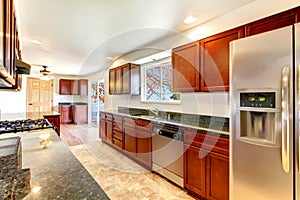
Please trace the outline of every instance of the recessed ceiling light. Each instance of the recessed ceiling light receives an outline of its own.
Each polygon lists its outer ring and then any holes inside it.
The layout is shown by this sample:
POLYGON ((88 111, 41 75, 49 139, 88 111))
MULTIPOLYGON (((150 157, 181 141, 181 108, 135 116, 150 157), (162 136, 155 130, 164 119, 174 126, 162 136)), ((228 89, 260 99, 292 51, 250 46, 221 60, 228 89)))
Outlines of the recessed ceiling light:
POLYGON ((42 44, 42 42, 38 40, 32 39, 29 41, 35 44, 42 44))
POLYGON ((184 19, 184 23, 189 24, 190 24, 196 21, 196 18, 193 16, 189 16, 184 19))
POLYGON ((105 58, 108 60, 113 60, 113 58, 109 56, 105 58))

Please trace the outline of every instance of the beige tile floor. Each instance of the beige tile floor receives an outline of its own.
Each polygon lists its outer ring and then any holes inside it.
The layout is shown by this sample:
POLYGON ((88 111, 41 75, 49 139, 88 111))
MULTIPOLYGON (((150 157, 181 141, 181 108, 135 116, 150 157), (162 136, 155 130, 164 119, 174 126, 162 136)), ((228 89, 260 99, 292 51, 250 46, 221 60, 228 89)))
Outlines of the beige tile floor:
POLYGON ((187 199, 194 199, 187 195, 185 191, 169 182, 160 176, 153 173, 149 172, 119 152, 115 150, 108 145, 102 142, 98 138, 98 128, 90 125, 63 125, 61 128, 62 139, 68 144, 71 151, 84 166, 94 178, 100 186, 112 200, 141 200, 153 200, 169 200, 178 199, 182 200, 187 199), (76 142, 72 142, 70 138, 76 139, 76 142), (72 136, 67 136, 71 134, 72 136))

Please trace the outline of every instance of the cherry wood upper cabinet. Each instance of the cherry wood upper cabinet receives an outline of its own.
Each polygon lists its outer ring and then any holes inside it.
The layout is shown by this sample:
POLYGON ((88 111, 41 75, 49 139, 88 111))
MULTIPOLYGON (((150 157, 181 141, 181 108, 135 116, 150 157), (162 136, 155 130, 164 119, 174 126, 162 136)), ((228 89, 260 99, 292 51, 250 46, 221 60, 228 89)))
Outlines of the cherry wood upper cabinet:
POLYGON ((200 83, 199 85, 200 80, 199 73, 200 75, 199 60, 199 42, 197 41, 172 49, 172 54, 173 77, 173 90, 177 92, 195 92, 200 91, 200 83))
POLYGON ((139 95, 140 93, 140 67, 141 66, 129 63, 109 70, 109 94, 124 94, 139 95))
POLYGON ((245 36, 249 36, 265 32, 292 25, 300 21, 300 8, 296 8, 277 14, 273 15, 269 17, 261 19, 251 23, 245 25, 245 36))
POLYGON ((219 34, 214 35, 204 39, 200 40, 200 49, 201 59, 200 57, 201 62, 200 67, 201 65, 201 91, 229 91, 229 54, 230 52, 229 47, 229 43, 234 40, 244 37, 244 31, 243 27, 237 27, 239 28, 232 29, 219 34))
POLYGON ((59 94, 62 95, 76 95, 87 96, 88 94, 88 80, 86 79, 75 80, 71 79, 60 79, 59 82, 59 94))
POLYGON ((71 91, 71 85, 70 80, 64 79, 60 79, 59 82, 59 94, 62 95, 70 95, 71 91))

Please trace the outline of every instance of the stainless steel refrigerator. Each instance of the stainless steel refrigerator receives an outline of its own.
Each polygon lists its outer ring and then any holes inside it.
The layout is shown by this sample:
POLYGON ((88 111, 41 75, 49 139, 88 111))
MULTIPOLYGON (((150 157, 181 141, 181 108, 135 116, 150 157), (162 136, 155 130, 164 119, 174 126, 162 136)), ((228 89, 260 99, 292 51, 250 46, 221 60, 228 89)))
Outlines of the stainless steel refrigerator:
POLYGON ((231 111, 230 130, 230 200, 300 200, 299 140, 300 134, 299 128, 300 93, 300 23, 295 25, 256 35, 240 39, 232 42, 230 48, 230 68, 230 105, 231 111))

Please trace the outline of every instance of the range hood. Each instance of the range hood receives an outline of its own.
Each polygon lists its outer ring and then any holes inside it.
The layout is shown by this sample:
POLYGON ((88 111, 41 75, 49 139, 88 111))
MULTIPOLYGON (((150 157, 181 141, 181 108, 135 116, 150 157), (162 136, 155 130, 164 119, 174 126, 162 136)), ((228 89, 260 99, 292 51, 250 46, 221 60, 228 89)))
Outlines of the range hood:
POLYGON ((16 70, 18 74, 30 74, 30 72, 31 66, 28 64, 18 59, 16 59, 16 70))

